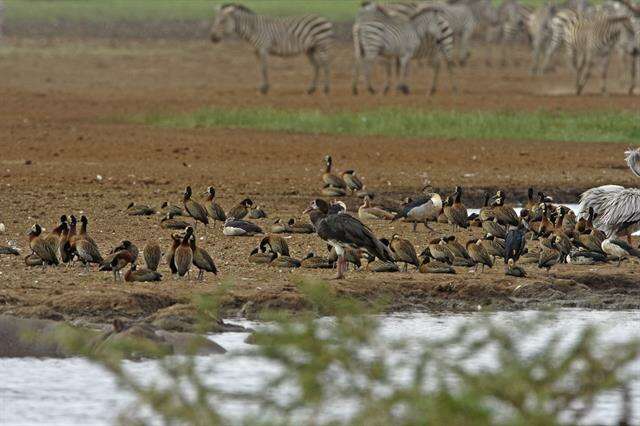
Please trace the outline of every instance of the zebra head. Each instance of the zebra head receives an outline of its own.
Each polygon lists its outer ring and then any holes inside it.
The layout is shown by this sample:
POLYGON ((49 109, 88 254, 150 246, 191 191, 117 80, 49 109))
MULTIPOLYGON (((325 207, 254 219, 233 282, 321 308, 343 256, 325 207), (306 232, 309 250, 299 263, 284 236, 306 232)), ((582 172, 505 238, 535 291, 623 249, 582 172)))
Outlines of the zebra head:
POLYGON ((240 14, 253 14, 252 11, 244 6, 237 4, 223 4, 216 8, 216 13, 213 25, 212 26, 210 36, 212 42, 215 43, 219 42, 226 36, 236 31, 236 20, 240 14))

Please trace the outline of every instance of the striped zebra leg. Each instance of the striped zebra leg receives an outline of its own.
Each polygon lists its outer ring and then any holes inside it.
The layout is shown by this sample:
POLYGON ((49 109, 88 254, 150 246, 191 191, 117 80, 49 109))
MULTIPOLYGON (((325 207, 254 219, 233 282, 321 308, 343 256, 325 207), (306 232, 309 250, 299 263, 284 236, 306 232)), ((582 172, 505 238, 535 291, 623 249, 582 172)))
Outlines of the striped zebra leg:
POLYGON ((314 53, 315 52, 309 52, 307 55, 310 63, 313 69, 312 81, 310 86, 307 91, 307 94, 313 94, 316 90, 320 69, 320 65, 314 53))
MULTIPOLYGON (((383 92, 386 96, 386 93, 387 95, 391 85, 392 73, 393 64, 391 59, 385 59, 383 64, 385 69, 386 80, 384 85, 383 92)), ((399 73, 399 65, 398 61, 393 60, 394 63, 395 61, 397 70, 396 71, 398 75, 399 73)))
POLYGON ((432 61, 432 64, 433 74, 431 87, 429 91, 429 95, 432 95, 436 93, 438 77, 439 77, 440 67, 440 62, 437 58, 432 61))
POLYGON ((607 81, 608 71, 610 59, 610 55, 608 54, 603 58, 602 68, 601 79, 602 77, 601 93, 603 94, 607 94, 607 81))
POLYGON ((411 59, 411 54, 408 54, 400 57, 399 62, 400 67, 399 74, 399 81, 397 85, 397 90, 403 94, 408 95, 410 91, 408 86, 406 82, 408 76, 409 62, 411 59))
POLYGON ((373 64, 374 64, 375 58, 371 58, 364 56, 362 63, 363 72, 365 80, 365 85, 367 89, 370 94, 375 94, 376 92, 372 85, 371 81, 373 64))
POLYGON ((640 48, 635 48, 632 54, 631 59, 631 63, 630 78, 631 76, 630 86, 628 92, 629 95, 633 95, 636 86, 637 80, 640 76, 638 75, 638 71, 640 67, 640 48))
POLYGON ((262 94, 267 94, 269 90, 268 73, 268 66, 267 61, 268 57, 268 53, 264 51, 257 51, 256 54, 260 63, 260 69, 262 81, 259 89, 262 94))

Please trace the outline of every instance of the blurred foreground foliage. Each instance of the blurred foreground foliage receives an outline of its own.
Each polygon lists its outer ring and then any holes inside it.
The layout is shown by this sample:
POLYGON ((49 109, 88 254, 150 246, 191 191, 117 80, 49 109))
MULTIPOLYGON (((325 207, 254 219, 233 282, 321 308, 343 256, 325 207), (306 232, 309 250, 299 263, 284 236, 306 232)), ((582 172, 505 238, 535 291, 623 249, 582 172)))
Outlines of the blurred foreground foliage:
MULTIPOLYGON (((525 355, 521 345, 528 338, 545 331, 546 318, 542 314, 508 327, 495 322, 470 322, 445 339, 387 341, 380 337, 380 311, 336 294, 328 283, 303 281, 298 284, 311 309, 304 313, 269 312, 264 314, 265 325, 251 335, 252 348, 209 358, 193 356, 165 356, 157 361, 162 384, 134 378, 123 359, 139 342, 132 341, 101 351, 83 350, 83 336, 70 331, 63 336, 65 342, 111 372, 121 387, 137 396, 135 407, 121 415, 122 424, 178 424, 201 425, 232 424, 294 425, 537 425, 578 424, 588 415, 598 397, 610 391, 619 392, 624 402, 617 424, 629 424, 631 416, 630 383, 639 378, 629 365, 640 357, 640 342, 634 341, 625 344, 603 345, 593 327, 583 329, 575 340, 567 343, 566 332, 547 332, 540 348, 525 355), (217 364, 233 361, 233 357, 245 358, 273 368, 254 389, 240 392, 229 391, 228 386, 212 384, 217 364), (243 405, 246 415, 229 418, 221 406, 230 400, 243 405), (411 347, 412 357, 397 356, 411 347), (493 361, 486 363, 487 353, 493 361)), ((203 324, 218 317, 218 295, 198 298, 203 324)), ((143 351, 150 351, 145 341, 143 351)))

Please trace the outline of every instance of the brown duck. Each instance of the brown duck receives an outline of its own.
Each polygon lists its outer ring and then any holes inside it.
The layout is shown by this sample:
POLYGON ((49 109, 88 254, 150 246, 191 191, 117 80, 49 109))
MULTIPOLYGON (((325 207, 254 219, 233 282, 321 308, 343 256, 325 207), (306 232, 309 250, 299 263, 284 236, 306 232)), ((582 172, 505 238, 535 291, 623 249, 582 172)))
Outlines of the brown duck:
POLYGON ((154 270, 146 269, 137 269, 135 262, 125 274, 124 278, 126 282, 154 282, 161 281, 163 275, 154 270))
POLYGON ((246 198, 237 205, 230 210, 227 215, 227 218, 231 218, 239 220, 244 218, 248 213, 250 206, 253 206, 253 202, 250 198, 246 198))
POLYGON ((200 247, 196 247, 196 241, 195 236, 192 235, 190 239, 190 247, 192 251, 193 255, 193 265, 199 270, 198 275, 196 279, 202 281, 204 278, 204 272, 208 272, 212 273, 216 276, 218 271, 214 262, 212 258, 206 250, 200 247))
POLYGON ((467 242, 466 247, 472 260, 475 262, 475 271, 477 272, 478 265, 482 265, 482 272, 485 266, 492 268, 493 264, 492 260, 490 256, 482 245, 482 241, 477 239, 472 239, 467 242))
POLYGON ((148 269, 152 271, 156 271, 160 263, 162 256, 162 251, 158 243, 153 242, 146 244, 143 250, 143 255, 148 269))
POLYGON ((29 246, 33 253, 42 260, 44 265, 58 265, 59 261, 55 251, 51 245, 47 243, 41 235, 42 229, 40 225, 36 223, 32 227, 27 234, 29 239, 29 246))
POLYGON ((346 184, 343 179, 336 175, 332 173, 332 158, 330 155, 326 155, 324 159, 325 159, 325 171, 322 176, 322 180, 326 187, 331 187, 335 188, 346 189, 346 184))
POLYGON ((194 219, 194 228, 198 229, 197 228, 197 223, 200 222, 205 226, 205 237, 206 233, 207 226, 209 222, 207 212, 205 208, 200 204, 192 199, 192 190, 190 186, 187 186, 184 192, 183 197, 183 201, 184 209, 187 214, 194 219))
POLYGON ((183 277, 189 272, 191 265, 193 261, 193 252, 190 245, 190 240, 194 230, 189 226, 186 231, 185 235, 179 245, 176 249, 173 258, 173 262, 178 276, 183 277))
POLYGON ((420 263, 414 247, 412 243, 405 239, 401 238, 396 234, 394 234, 391 239, 389 247, 394 255, 396 261, 404 263, 404 269, 406 272, 408 268, 408 264, 411 264, 417 268, 418 268, 420 263))
POLYGON ((205 207, 208 215, 215 221, 219 221, 224 223, 226 219, 226 215, 224 211, 220 205, 216 202, 215 198, 216 194, 215 189, 210 185, 205 192, 206 196, 206 202, 205 207))

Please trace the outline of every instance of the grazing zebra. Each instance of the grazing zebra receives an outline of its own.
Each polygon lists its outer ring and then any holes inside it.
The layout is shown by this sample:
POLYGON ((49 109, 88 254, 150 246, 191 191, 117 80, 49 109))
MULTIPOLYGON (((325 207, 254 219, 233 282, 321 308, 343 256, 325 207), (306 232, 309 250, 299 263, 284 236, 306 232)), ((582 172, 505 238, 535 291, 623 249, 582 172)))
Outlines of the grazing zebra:
POLYGON ((630 66, 630 85, 628 93, 633 94, 637 82, 640 77, 640 5, 634 5, 628 0, 617 0, 619 8, 615 8, 612 13, 619 16, 623 14, 629 17, 632 30, 632 32, 627 31, 622 34, 618 45, 618 49, 621 54, 624 64, 630 66), (624 59, 629 59, 628 63, 624 59))
POLYGON ((580 15, 570 11, 564 10, 557 13, 552 20, 552 25, 560 30, 554 32, 554 37, 561 33, 562 40, 565 45, 568 59, 576 74, 576 94, 580 95, 590 76, 592 68, 596 59, 602 59, 602 93, 606 93, 607 89, 606 85, 609 61, 611 53, 623 32, 627 31, 634 33, 629 16, 618 16, 612 17, 602 13, 597 13, 590 15, 580 15))
POLYGON ((323 69, 325 78, 324 87, 325 94, 329 92, 329 50, 333 34, 333 26, 329 21, 316 15, 282 18, 259 15, 244 6, 237 4, 226 4, 218 7, 215 19, 211 31, 211 40, 215 43, 221 41, 224 36, 233 32, 253 46, 259 59, 262 77, 260 91, 264 94, 268 93, 269 87, 267 71, 267 61, 268 55, 287 57, 306 54, 313 68, 313 75, 312 82, 307 92, 311 94, 316 90, 320 69, 323 69))
POLYGON ((499 37, 499 41, 501 45, 501 66, 507 66, 507 46, 515 41, 520 34, 528 34, 526 24, 532 12, 532 9, 521 4, 516 0, 505 0, 498 9, 499 37))
POLYGON ((439 69, 439 61, 435 55, 439 52, 444 56, 447 63, 450 78, 452 79, 452 52, 453 36, 448 23, 438 7, 422 6, 412 15, 407 18, 391 14, 385 7, 371 3, 365 3, 358 13, 353 28, 355 58, 354 75, 351 89, 355 95, 359 92, 357 88, 361 66, 364 70, 365 82, 369 93, 376 93, 371 84, 371 69, 373 61, 379 56, 385 59, 387 81, 385 87, 386 92, 390 85, 392 63, 396 61, 399 79, 397 89, 406 94, 410 91, 406 83, 409 61, 414 58, 428 58, 434 70, 434 74, 430 94, 435 91, 439 69))
POLYGON ((478 23, 471 8, 467 5, 461 2, 453 4, 426 1, 424 2, 407 2, 387 3, 381 6, 390 14, 408 19, 420 10, 427 8, 438 8, 446 21, 448 22, 449 27, 453 34, 453 43, 457 45, 459 65, 463 66, 470 56, 469 49, 469 42, 475 31, 478 23))
POLYGON ((540 7, 530 14, 526 22, 527 31, 531 40, 532 48, 532 60, 531 75, 542 75, 547 69, 549 60, 554 52, 557 48, 557 44, 552 45, 551 42, 553 34, 552 23, 552 19, 555 15, 558 9, 553 5, 549 4, 540 7))
POLYGON ((491 66, 493 62, 493 45, 502 42, 502 28, 500 20, 499 11, 493 4, 491 0, 446 0, 450 4, 464 4, 470 8, 476 21, 476 28, 475 33, 484 35, 484 39, 486 46, 486 57, 485 62, 487 66, 491 66))

